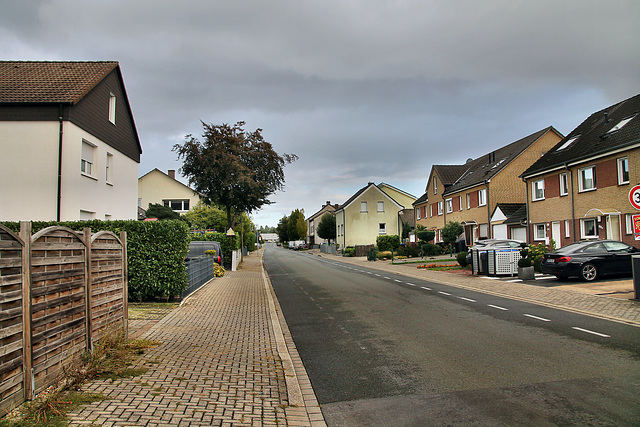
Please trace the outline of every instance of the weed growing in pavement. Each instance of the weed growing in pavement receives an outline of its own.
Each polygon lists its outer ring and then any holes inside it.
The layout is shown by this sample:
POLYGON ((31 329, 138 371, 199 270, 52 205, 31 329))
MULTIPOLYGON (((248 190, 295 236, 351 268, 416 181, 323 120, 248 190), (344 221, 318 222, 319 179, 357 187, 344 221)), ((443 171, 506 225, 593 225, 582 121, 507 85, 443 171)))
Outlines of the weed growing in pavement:
POLYGON ((0 421, 0 427, 38 427, 49 426, 54 427, 67 425, 66 420, 66 413, 81 405, 107 399, 104 395, 79 392, 80 385, 89 380, 110 378, 114 380, 144 373, 145 369, 135 369, 130 367, 136 356, 145 350, 159 343, 148 340, 141 340, 125 341, 123 331, 108 333, 95 344, 93 353, 86 352, 67 366, 55 383, 37 396, 33 401, 27 402, 12 411, 0 421))

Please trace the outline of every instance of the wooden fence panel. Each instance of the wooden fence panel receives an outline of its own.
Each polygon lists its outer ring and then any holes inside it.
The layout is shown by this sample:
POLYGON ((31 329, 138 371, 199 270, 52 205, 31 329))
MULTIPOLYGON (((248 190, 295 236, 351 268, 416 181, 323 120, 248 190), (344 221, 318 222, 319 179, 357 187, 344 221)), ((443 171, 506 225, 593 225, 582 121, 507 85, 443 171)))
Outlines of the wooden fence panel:
POLYGON ((104 231, 95 234, 91 241, 91 319, 93 340, 97 341, 106 333, 116 327, 123 328, 124 324, 126 303, 125 286, 125 270, 124 245, 117 236, 110 232, 104 231))
POLYGON ((24 390, 23 385, 24 381, 23 362, 24 349, 23 330, 23 313, 22 302, 23 280, 22 256, 24 248, 24 243, 19 237, 0 224, 0 360, 0 415, 2 415, 14 405, 21 403, 24 397, 24 390))
POLYGON ((35 234, 31 241, 31 320, 34 393, 39 393, 54 382, 67 362, 87 348, 86 337, 86 282, 87 278, 86 247, 82 235, 64 227, 49 227, 35 234))

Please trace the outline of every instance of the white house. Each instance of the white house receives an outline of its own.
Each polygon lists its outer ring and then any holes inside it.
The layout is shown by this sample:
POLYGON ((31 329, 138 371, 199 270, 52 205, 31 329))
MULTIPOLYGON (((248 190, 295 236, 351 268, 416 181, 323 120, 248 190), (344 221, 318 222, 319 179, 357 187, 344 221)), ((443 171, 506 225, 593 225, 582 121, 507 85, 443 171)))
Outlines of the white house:
POLYGON ((168 170, 167 174, 156 168, 138 179, 138 206, 143 209, 146 210, 150 204, 158 204, 170 207, 178 213, 182 214, 187 212, 201 200, 200 195, 191 188, 175 179, 175 170, 168 170))
POLYGON ((13 221, 24 220, 137 219, 137 184, 138 166, 142 151, 118 62, 68 62, 0 61, 0 185, 3 202, 0 206, 0 220, 13 221))

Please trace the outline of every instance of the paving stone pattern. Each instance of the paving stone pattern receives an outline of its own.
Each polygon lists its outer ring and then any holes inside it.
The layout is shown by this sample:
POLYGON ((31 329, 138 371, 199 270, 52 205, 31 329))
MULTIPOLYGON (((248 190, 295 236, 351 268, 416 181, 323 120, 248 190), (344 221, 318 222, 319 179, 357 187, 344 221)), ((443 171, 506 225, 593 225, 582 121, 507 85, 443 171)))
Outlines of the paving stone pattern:
POLYGON ((215 279, 194 294, 180 307, 154 325, 142 338, 160 341, 161 345, 149 350, 136 364, 149 370, 142 376, 114 381, 96 381, 85 385, 84 391, 104 394, 109 399, 85 406, 70 416, 71 425, 134 426, 228 426, 311 425, 304 409, 288 407, 286 383, 282 364, 278 355, 260 261, 256 255, 242 263, 242 269, 223 278, 215 279))

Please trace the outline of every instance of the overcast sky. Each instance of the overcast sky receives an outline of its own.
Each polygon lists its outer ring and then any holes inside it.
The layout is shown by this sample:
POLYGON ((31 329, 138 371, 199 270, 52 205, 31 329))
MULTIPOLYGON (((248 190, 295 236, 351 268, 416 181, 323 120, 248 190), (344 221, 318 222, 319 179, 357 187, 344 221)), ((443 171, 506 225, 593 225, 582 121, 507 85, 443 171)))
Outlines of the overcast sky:
POLYGON ((279 153, 297 153, 299 160, 286 168, 286 190, 271 197, 275 203, 251 215, 256 225, 273 225, 294 209, 303 208, 307 216, 317 212, 326 201, 340 204, 369 182, 386 182, 418 197, 423 194, 432 164, 460 164, 549 126, 566 135, 592 113, 640 92, 640 1, 542 0, 436 0, 331 0, 315 1, 291 0, 175 1, 153 0, 0 0, 0 58, 7 60, 119 60, 143 151, 139 172, 140 177, 156 167, 164 171, 181 167, 171 148, 188 134, 202 135, 201 121, 216 124, 246 121, 246 130, 263 129, 263 135, 279 153))

